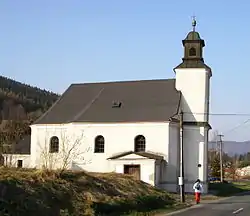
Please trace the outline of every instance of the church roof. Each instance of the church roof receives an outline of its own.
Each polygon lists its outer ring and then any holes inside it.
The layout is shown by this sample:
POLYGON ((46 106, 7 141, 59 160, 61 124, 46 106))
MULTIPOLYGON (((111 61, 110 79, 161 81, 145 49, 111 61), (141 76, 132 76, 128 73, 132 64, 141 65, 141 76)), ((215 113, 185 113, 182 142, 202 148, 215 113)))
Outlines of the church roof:
POLYGON ((114 82, 89 83, 81 84, 72 84, 52 107, 33 124, 58 124, 76 122, 105 123, 126 122, 154 122, 169 121, 171 117, 175 115, 178 111, 181 93, 175 89, 175 79, 161 79, 157 80, 126 81, 114 82))
POLYGON ((200 34, 199 33, 195 31, 190 31, 192 32, 189 32, 185 39, 186 40, 201 40, 200 34))
POLYGON ((188 60, 188 59, 184 61, 174 68, 174 70, 180 68, 203 68, 207 69, 211 74, 211 68, 202 61, 198 60, 188 60))

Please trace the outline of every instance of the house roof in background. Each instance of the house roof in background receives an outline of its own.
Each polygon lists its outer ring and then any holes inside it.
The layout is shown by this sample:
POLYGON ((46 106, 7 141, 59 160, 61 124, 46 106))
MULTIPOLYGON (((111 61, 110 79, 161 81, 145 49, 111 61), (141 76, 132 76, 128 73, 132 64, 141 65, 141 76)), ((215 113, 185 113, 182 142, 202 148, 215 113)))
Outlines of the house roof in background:
POLYGON ((107 123, 132 122, 154 122, 169 121, 171 117, 175 115, 178 111, 181 93, 175 89, 175 79, 161 79, 157 80, 126 81, 114 82, 93 83, 79 84, 72 84, 51 108, 33 124, 58 124, 76 122, 107 123))

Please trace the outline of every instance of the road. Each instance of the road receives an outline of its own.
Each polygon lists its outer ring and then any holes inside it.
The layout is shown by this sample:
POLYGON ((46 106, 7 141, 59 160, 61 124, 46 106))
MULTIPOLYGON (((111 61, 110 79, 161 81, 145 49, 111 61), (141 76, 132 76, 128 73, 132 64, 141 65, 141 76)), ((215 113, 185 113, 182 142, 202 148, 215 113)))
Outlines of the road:
POLYGON ((238 196, 237 196, 217 202, 218 203, 210 203, 202 204, 194 206, 186 211, 179 213, 173 215, 177 216, 206 216, 227 216, 231 215, 244 216, 250 216, 250 193, 247 194, 238 196))

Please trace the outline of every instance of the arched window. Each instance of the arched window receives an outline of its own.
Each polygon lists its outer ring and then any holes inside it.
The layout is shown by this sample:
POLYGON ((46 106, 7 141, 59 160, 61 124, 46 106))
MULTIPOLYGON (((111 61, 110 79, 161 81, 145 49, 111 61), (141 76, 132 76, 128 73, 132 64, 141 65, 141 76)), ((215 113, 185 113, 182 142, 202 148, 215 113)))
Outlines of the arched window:
POLYGON ((139 134, 136 138, 135 136, 134 151, 137 152, 145 152, 146 146, 146 141, 144 136, 140 135, 139 134))
POLYGON ((95 142, 94 153, 104 153, 104 149, 105 141, 103 136, 100 135, 95 138, 95 142))
POLYGON ((59 138, 56 136, 52 136, 54 137, 51 137, 50 141, 50 145, 49 152, 51 153, 55 153, 59 152, 59 138))
POLYGON ((189 49, 189 56, 196 56, 196 49, 193 47, 189 49))

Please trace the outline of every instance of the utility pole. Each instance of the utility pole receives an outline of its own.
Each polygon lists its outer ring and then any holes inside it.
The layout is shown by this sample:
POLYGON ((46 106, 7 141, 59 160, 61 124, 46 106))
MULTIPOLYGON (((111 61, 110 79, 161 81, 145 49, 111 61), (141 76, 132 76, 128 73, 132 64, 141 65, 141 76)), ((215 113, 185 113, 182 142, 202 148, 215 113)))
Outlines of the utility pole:
POLYGON ((222 139, 223 135, 221 134, 218 135, 219 139, 218 141, 219 143, 220 159, 220 181, 223 182, 223 143, 222 139))
POLYGON ((180 193, 180 199, 183 204, 185 202, 185 198, 184 181, 184 156, 183 152, 184 154, 183 143, 183 113, 181 110, 180 115, 180 175, 179 179, 180 193))

